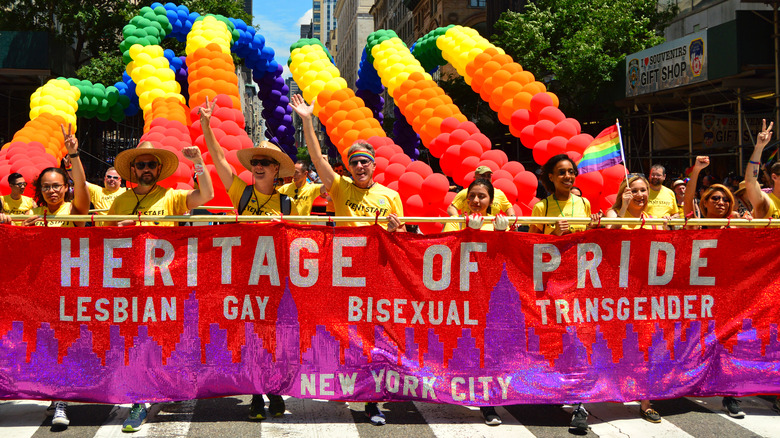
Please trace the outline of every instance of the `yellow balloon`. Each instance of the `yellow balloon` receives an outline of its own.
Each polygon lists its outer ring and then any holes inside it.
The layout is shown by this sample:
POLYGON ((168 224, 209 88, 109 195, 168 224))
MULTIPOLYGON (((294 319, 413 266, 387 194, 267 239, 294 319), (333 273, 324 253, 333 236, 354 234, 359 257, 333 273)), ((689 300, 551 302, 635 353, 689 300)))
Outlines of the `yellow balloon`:
POLYGON ((138 54, 142 52, 144 46, 143 46, 139 44, 135 44, 130 47, 129 52, 131 58, 135 59, 138 55, 138 54))
POLYGON ((347 81, 340 77, 335 77, 325 83, 324 90, 334 92, 343 89, 347 88, 347 81))

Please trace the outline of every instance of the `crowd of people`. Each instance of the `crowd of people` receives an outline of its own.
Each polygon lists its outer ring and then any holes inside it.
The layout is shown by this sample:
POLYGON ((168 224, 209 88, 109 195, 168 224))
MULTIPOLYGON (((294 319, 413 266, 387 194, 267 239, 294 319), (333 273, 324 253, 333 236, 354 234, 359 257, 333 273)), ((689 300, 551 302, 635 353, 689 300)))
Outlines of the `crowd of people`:
MULTIPOLYGON (((199 114, 205 142, 219 178, 228 192, 230 202, 238 215, 310 215, 315 198, 322 196, 328 200, 328 213, 362 219, 338 224, 346 226, 374 225, 377 215, 388 219, 378 223, 389 232, 412 231, 403 221, 403 207, 399 193, 374 181, 375 153, 371 144, 358 140, 346 151, 347 162, 332 165, 322 153, 313 125, 313 105, 306 103, 299 94, 291 98, 291 107, 301 117, 307 147, 315 173, 303 163, 296 163, 276 145, 264 141, 252 148, 238 151, 238 160, 252 175, 253 184, 246 184, 229 165, 210 125, 214 104, 208 101, 199 114)), ((699 183, 699 176, 709 164, 708 156, 697 157, 688 180, 678 179, 669 188, 665 186, 666 172, 663 166, 653 165, 647 178, 640 174, 629 174, 620 186, 615 203, 606 210, 595 212, 575 184, 578 173, 577 164, 566 154, 555 155, 541 167, 540 180, 547 194, 532 208, 532 217, 560 218, 552 223, 530 225, 528 232, 560 236, 598 227, 602 218, 669 218, 678 217, 715 218, 780 218, 780 162, 766 168, 763 189, 759 183, 762 153, 772 137, 772 126, 764 123, 747 167, 745 180, 739 183, 733 178, 720 185, 710 174, 699 183), (591 218, 590 226, 569 223, 569 218, 591 218)), ((84 223, 65 219, 69 214, 87 214, 91 203, 95 214, 153 216, 181 215, 198 208, 214 198, 214 188, 198 147, 182 149, 182 155, 193 162, 197 188, 193 190, 179 190, 162 187, 157 183, 175 172, 179 165, 177 155, 146 142, 117 155, 114 166, 105 171, 103 187, 87 183, 79 154, 78 143, 70 128, 62 127, 67 156, 62 167, 44 169, 35 181, 35 200, 22 195, 28 183, 18 172, 7 176, 11 194, 1 198, 0 222, 9 225, 75 227, 84 223), (24 220, 12 221, 9 215, 28 215, 24 220), (132 183, 132 188, 122 188, 122 180, 132 183)), ((491 183, 492 169, 480 165, 475 171, 473 182, 456 195, 446 213, 466 219, 446 223, 443 232, 458 231, 467 227, 478 230, 505 231, 512 229, 508 217, 517 215, 505 194, 491 183)), ((124 432, 140 431, 148 413, 146 404, 134 403, 123 426, 124 432)), ((588 413, 581 402, 575 406, 570 427, 579 433, 588 431, 588 413)), ((54 401, 50 408, 53 426, 68 427, 67 402, 54 401)), ((152 222, 135 220, 96 222, 96 226, 175 226, 176 222, 152 222)), ((254 421, 267 418, 263 394, 252 396, 248 417, 254 421)), ((366 418, 374 425, 385 425, 385 417, 376 402, 366 402, 365 409, 366 418)), ((285 402, 281 395, 268 394, 270 415, 276 417, 285 414, 285 402)), ((661 422, 661 415, 652 408, 649 400, 641 400, 640 415, 650 422, 661 422)), ((731 417, 744 417, 737 398, 725 397, 722 405, 731 417)), ((486 424, 497 425, 502 421, 493 407, 481 407, 486 424)), ((638 222, 632 225, 613 225, 606 228, 636 229, 642 226, 638 222)), ((780 412, 780 401, 775 400, 774 408, 780 412)))

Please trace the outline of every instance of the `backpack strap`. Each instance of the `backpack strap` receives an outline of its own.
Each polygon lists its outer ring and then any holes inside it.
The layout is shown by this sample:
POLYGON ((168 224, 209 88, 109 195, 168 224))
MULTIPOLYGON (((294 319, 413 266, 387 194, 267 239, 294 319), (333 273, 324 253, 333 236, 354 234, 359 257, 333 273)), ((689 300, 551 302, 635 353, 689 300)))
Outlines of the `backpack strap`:
POLYGON ((251 198, 253 189, 253 185, 247 185, 242 193, 237 211, 238 215, 242 215, 248 204, 251 198))
POLYGON ((280 206, 282 214, 283 215, 290 215, 291 213, 291 201, 290 199, 287 195, 279 193, 280 199, 280 206))

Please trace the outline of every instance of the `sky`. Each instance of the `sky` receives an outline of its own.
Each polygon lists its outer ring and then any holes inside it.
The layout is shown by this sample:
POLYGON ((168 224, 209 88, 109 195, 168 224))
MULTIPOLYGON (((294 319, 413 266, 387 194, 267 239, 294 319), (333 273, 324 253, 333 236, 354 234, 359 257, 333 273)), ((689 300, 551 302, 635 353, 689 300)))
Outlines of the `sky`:
POLYGON ((284 77, 289 77, 290 73, 287 64, 290 52, 289 47, 300 39, 300 24, 310 23, 312 15, 312 0, 253 0, 253 10, 254 18, 253 25, 259 26, 258 32, 265 37, 266 45, 274 49, 277 62, 285 66, 284 77))

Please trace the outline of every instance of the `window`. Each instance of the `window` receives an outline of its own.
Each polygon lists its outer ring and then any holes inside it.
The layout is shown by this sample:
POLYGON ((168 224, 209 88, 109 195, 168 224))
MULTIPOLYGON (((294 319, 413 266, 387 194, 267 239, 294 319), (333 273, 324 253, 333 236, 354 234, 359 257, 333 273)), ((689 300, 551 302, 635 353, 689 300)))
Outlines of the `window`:
POLYGON ((486 0, 469 0, 469 6, 472 7, 477 7, 482 8, 486 7, 486 0))
POLYGON ((318 22, 320 21, 320 13, 318 12, 314 13, 313 14, 313 21, 318 22))

